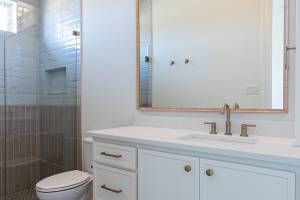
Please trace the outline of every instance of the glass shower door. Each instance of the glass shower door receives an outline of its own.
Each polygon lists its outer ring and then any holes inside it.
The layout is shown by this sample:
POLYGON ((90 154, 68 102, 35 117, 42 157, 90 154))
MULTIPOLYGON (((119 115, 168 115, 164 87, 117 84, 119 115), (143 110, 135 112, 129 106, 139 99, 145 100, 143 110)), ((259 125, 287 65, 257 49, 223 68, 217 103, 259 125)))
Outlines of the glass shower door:
POLYGON ((79 99, 80 75, 80 20, 80 0, 0 0, 0 200, 35 200, 35 184, 40 180, 51 175, 70 170, 79 169, 81 160, 80 151, 81 139, 79 115, 80 107, 79 99))
POLYGON ((34 192, 35 183, 39 180, 39 124, 39 111, 37 105, 38 70, 39 42, 39 1, 33 0, 28 1, 20 0, 5 0, 3 8, 5 12, 3 29, 5 34, 4 40, 5 48, 4 58, 5 62, 5 71, 4 69, 5 81, 5 151, 5 174, 6 178, 5 185, 6 200, 15 199, 28 199, 34 192))
MULTIPOLYGON (((6 166, 5 159, 5 111, 4 102, 5 104, 4 97, 4 91, 5 93, 4 86, 4 31, 1 30, 2 25, 3 27, 3 23, 2 19, 4 18, 4 14, 0 8, 0 10, 0 200, 4 199, 5 191, 5 164, 6 166)), ((4 5, 4 1, 0 1, 0 7, 1 9, 4 5)))

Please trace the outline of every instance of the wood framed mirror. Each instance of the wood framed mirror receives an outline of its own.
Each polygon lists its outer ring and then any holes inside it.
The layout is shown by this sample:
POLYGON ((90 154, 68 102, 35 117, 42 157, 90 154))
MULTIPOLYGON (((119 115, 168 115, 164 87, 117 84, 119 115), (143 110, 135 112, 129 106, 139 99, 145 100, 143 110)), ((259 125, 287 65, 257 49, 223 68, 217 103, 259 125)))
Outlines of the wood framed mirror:
POLYGON ((288 46, 288 36, 289 4, 288 0, 155 0, 137 0, 136 8, 137 18, 137 109, 141 111, 207 112, 219 112, 224 103, 231 105, 239 104, 240 107, 233 112, 288 113, 288 51, 296 49, 288 46))

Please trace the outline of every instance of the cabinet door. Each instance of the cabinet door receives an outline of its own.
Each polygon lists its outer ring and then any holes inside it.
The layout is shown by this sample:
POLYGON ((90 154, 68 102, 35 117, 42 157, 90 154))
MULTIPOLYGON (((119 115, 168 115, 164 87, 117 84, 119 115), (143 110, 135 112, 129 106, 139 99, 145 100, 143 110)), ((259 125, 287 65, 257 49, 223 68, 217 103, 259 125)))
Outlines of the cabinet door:
POLYGON ((197 158, 183 156, 159 152, 150 151, 146 150, 139 150, 138 172, 138 190, 139 200, 199 200, 199 159, 197 158))
POLYGON ((293 173, 282 171, 236 164, 224 162, 202 159, 200 159, 200 199, 203 200, 295 200, 295 176, 293 173))

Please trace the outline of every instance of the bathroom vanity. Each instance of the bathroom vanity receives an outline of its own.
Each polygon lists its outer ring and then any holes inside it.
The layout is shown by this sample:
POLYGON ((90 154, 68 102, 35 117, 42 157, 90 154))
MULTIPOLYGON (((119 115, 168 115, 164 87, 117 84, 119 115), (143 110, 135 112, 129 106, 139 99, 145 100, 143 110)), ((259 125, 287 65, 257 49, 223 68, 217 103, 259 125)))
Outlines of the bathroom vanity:
POLYGON ((133 126, 88 132, 93 138, 94 200, 101 200, 231 200, 300 200, 300 148, 292 148, 290 139, 262 137, 258 136, 247 138, 235 136, 210 135, 204 132, 183 130, 133 126))

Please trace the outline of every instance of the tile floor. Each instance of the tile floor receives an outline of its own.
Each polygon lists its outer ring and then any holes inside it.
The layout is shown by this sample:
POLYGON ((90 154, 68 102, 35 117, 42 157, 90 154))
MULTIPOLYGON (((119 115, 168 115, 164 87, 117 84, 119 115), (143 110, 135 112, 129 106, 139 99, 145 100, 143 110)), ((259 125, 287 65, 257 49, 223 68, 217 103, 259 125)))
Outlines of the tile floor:
POLYGON ((30 189, 30 190, 21 191, 13 194, 11 194, 5 197, 0 197, 0 200, 38 200, 36 196, 35 191, 34 189, 30 189))

